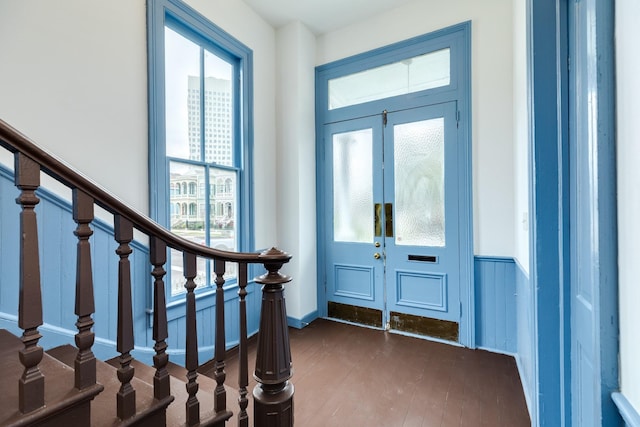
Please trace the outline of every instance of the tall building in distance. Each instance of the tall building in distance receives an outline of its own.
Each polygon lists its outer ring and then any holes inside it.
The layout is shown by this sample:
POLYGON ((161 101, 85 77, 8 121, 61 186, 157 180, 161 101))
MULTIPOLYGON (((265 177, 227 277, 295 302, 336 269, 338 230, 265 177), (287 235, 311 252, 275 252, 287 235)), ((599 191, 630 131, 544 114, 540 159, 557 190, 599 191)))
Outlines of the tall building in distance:
MULTIPOLYGON (((197 76, 188 76, 186 99, 187 119, 188 154, 184 152, 185 144, 184 121, 180 129, 179 141, 180 149, 176 160, 171 160, 169 183, 169 200, 170 228, 172 232, 189 240, 221 250, 237 250, 236 224, 237 220, 237 172, 234 168, 234 139, 232 81, 208 76, 203 81, 205 92, 201 91, 201 78, 197 76)), ((184 293, 184 279, 181 260, 172 252, 170 277, 172 294, 184 293)), ((199 263, 195 281, 198 287, 205 285, 211 267, 209 262, 199 263)), ((237 266, 233 264, 226 267, 225 278, 229 279, 237 275, 237 266)), ((184 97, 178 102, 184 113, 184 97)), ((180 115, 179 120, 184 120, 184 116, 180 115)))
POLYGON ((205 230, 207 218, 207 208, 209 226, 214 229, 233 230, 235 225, 236 203, 236 171, 214 167, 208 168, 210 176, 205 176, 205 169, 200 162, 229 166, 233 166, 233 123, 232 88, 231 81, 212 77, 204 79, 204 98, 200 91, 200 78, 196 76, 188 76, 187 106, 188 114, 188 136, 189 160, 197 161, 201 165, 184 165, 170 174, 170 201, 171 229, 176 232, 180 230, 205 230), (209 200, 206 199, 206 189, 208 183, 209 200), (201 116, 202 104, 204 102, 204 117, 201 116), (204 160, 201 152, 204 147, 204 160))
POLYGON ((232 91, 231 81, 212 77, 204 78, 204 129, 201 128, 201 107, 200 78, 196 76, 189 76, 188 87, 188 121, 189 143, 189 159, 194 160, 201 160, 201 133, 204 132, 204 138, 205 162, 233 166, 233 150, 232 91))

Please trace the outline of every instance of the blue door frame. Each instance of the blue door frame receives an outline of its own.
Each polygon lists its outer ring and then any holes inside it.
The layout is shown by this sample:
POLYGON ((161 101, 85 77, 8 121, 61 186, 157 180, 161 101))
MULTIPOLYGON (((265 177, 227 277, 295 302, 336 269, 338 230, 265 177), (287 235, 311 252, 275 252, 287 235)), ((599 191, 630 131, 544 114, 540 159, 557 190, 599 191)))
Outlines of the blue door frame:
MULTIPOLYGON (((471 22, 464 22, 434 32, 379 48, 317 67, 316 72, 316 158, 323 162, 322 137, 324 124, 377 114, 388 108, 391 100, 391 109, 407 109, 456 100, 459 114, 458 135, 460 143, 458 157, 460 174, 459 207, 459 221, 462 226, 459 237, 460 257, 460 282, 465 284, 460 287, 461 318, 458 342, 468 347, 475 348, 475 299, 473 261, 472 187, 471 182, 472 165, 471 150, 471 22), (451 83, 447 86, 370 102, 364 104, 328 110, 328 80, 404 59, 446 46, 451 48, 452 58, 458 65, 452 68, 451 83)), ((326 282, 323 269, 318 268, 318 312, 320 317, 327 316, 326 282)), ((326 197, 321 168, 317 168, 317 183, 318 219, 324 216, 322 200, 326 197)), ((322 220, 317 222, 318 250, 318 266, 326 264, 322 237, 326 234, 322 220)))
POLYGON ((579 333, 580 325, 577 321, 571 331, 572 316, 576 315, 572 305, 572 287, 576 285, 570 274, 571 260, 577 247, 570 245, 571 238, 582 233, 585 237, 573 241, 576 246, 591 248, 591 261, 599 264, 598 274, 592 277, 596 312, 590 320, 595 323, 594 332, 598 350, 592 385, 599 389, 594 393, 601 417, 595 424, 619 426, 621 421, 614 408, 609 394, 617 388, 617 315, 615 186, 614 101, 613 36, 613 3, 605 0, 584 0, 593 15, 598 37, 581 41, 588 44, 597 72, 590 73, 580 64, 573 64, 572 73, 580 74, 595 92, 594 107, 599 113, 585 118, 590 129, 595 129, 586 140, 580 141, 568 125, 578 117, 569 108, 569 97, 575 94, 568 79, 569 37, 569 14, 575 13, 573 2, 565 0, 528 0, 528 54, 530 114, 530 211, 532 215, 530 242, 530 274, 534 297, 534 341, 535 357, 533 393, 532 425, 561 426, 577 425, 580 419, 572 417, 572 408, 581 397, 572 395, 572 375, 576 370, 571 358, 572 334, 579 333), (592 166, 596 173, 570 181, 570 167, 580 160, 570 148, 570 144, 586 144, 597 160, 592 166), (588 209, 593 213, 586 222, 572 225, 570 209, 588 209), (578 206, 570 206, 570 195, 579 191, 597 195, 578 206))

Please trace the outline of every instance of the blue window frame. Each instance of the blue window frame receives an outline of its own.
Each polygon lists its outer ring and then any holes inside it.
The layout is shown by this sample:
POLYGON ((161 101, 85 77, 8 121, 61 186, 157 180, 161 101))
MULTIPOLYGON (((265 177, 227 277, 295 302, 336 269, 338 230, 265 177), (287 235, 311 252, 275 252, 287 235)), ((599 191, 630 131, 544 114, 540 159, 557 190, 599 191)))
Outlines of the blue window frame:
MULTIPOLYGON (((180 0, 148 0, 149 137, 150 214, 152 218, 175 233, 193 241, 220 249, 247 251, 253 248, 251 173, 252 124, 252 51, 180 0)), ((182 257, 171 255, 167 268, 170 298, 179 299, 183 290, 182 257)), ((200 293, 212 285, 212 262, 199 260, 196 282, 200 293)), ((236 265, 228 265, 226 277, 228 283, 234 283, 236 265)))

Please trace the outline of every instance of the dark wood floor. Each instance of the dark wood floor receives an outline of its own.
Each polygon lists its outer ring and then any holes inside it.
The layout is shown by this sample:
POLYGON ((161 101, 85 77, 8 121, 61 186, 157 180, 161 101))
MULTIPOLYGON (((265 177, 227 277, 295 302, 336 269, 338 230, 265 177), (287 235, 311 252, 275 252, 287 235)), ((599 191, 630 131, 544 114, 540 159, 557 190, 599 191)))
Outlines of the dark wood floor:
MULTIPOLYGON (((317 320, 302 330, 290 329, 290 335, 294 374, 292 380, 295 387, 295 424, 300 427, 329 426, 357 427, 362 426, 403 427, 424 426, 529 426, 530 422, 515 362, 511 357, 478 350, 474 350, 323 320, 317 320)), ((237 389, 237 361, 232 356, 227 363, 227 384, 237 389)), ((250 371, 255 363, 255 345, 251 345, 249 355, 250 371)), ((236 402, 228 402, 233 412, 237 413, 236 402)), ((256 382, 251 378, 250 393, 256 382)), ((202 373, 209 374, 205 365, 202 373)))

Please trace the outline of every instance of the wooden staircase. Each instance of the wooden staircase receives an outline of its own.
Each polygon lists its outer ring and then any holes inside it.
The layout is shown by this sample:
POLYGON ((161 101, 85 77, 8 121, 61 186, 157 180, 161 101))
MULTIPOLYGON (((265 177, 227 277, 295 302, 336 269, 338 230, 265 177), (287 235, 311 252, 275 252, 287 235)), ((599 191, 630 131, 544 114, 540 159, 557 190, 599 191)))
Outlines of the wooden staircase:
POLYGON ((40 371, 48 380, 48 385, 45 389, 44 397, 47 405, 24 415, 20 410, 18 382, 23 371, 23 367, 19 359, 19 351, 24 347, 21 340, 5 330, 0 330, 0 369, 2 373, 2 380, 0 384, 0 425, 7 426, 48 426, 61 425, 72 426, 89 425, 88 421, 91 413, 91 400, 103 390, 103 385, 96 384, 89 388, 79 391, 73 388, 74 378, 74 370, 51 357, 44 357, 39 366, 40 371))
POLYGON ((23 332, 19 338, 4 330, 0 330, 0 426, 223 426, 233 417, 232 410, 227 407, 228 398, 237 402, 237 426, 250 426, 250 416, 256 413, 253 426, 293 427, 293 387, 289 382, 292 370, 283 287, 291 279, 278 271, 292 256, 275 248, 259 253, 245 253, 216 250, 179 237, 137 212, 44 151, 0 119, 0 145, 15 155, 15 183, 20 192, 16 202, 20 207, 20 238, 16 245, 19 255, 19 298, 17 325, 23 332), (73 219, 76 223, 77 259, 75 294, 76 335, 75 346, 65 345, 45 351, 39 344, 43 315, 38 229, 35 207, 40 201, 37 195, 42 171, 72 189, 73 219), (95 306, 90 239, 95 205, 114 215, 114 238, 118 245, 114 255, 118 262, 117 302, 117 328, 116 349, 120 355, 105 362, 96 359, 92 351, 95 336, 93 331, 95 306), (154 366, 148 366, 134 359, 131 354, 134 348, 130 254, 134 229, 148 236, 153 300, 154 366), (172 364, 166 351, 168 334, 164 276, 169 248, 182 253, 186 294, 185 343, 185 368, 172 364), (215 330, 206 332, 215 338, 214 373, 212 379, 199 375, 195 289, 198 258, 212 260, 215 279, 215 330), (238 305, 240 336, 238 354, 240 372, 237 392, 225 384, 225 270, 228 263, 237 263, 238 305), (247 316, 246 301, 248 264, 263 264, 267 272, 254 280, 263 286, 255 375, 258 384, 253 391, 253 410, 249 409, 247 351, 247 316))

